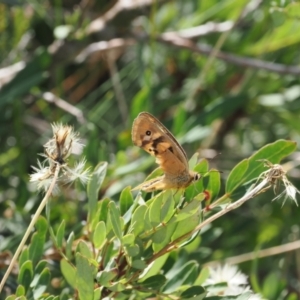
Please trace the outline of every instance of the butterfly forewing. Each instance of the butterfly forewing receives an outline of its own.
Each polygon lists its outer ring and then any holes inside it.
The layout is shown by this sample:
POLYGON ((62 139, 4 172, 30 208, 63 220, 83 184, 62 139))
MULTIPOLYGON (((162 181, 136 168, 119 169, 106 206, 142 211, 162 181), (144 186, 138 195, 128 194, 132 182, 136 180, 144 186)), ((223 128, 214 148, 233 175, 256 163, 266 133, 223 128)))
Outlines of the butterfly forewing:
POLYGON ((165 173, 176 174, 184 172, 188 172, 188 165, 185 153, 181 147, 169 131, 155 118, 151 115, 147 113, 143 112, 138 115, 133 124, 132 133, 132 139, 134 144, 142 148, 146 151, 152 155, 156 157, 156 162, 158 163, 165 173))
POLYGON ((188 163, 186 154, 180 145, 166 127, 150 114, 142 111, 133 122, 132 133, 132 140, 135 145, 142 148, 156 158, 156 161, 164 172, 166 174, 157 180, 151 181, 150 186, 145 187, 146 183, 143 186, 146 191, 171 188, 179 188, 188 186, 192 181, 194 174, 189 171, 188 163))

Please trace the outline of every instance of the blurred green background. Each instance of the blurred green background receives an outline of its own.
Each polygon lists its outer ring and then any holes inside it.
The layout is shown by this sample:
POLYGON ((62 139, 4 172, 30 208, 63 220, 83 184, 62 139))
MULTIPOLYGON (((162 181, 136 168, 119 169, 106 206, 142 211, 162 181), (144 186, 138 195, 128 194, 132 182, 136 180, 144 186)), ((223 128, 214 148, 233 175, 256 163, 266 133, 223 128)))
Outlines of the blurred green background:
MULTIPOLYGON (((182 144, 190 158, 197 150, 202 157, 210 158, 211 167, 221 170, 224 181, 234 165, 261 147, 281 138, 299 142, 300 124, 300 63, 300 5, 298 1, 221 0, 202 1, 198 0, 172 1, 139 0, 65 1, 37 1, 7 0, 0 3, 0 187, 0 276, 6 268, 2 258, 6 256, 4 250, 14 251, 42 196, 34 191, 28 181, 39 154, 43 152, 43 145, 52 134, 50 124, 54 122, 69 123, 77 130, 86 145, 84 153, 89 166, 94 167, 101 161, 109 161, 109 171, 99 197, 108 196, 116 200, 123 187, 140 183, 155 166, 154 159, 131 143, 131 123, 140 111, 149 111, 168 127, 182 144)), ((299 212, 294 203, 270 202, 275 197, 270 191, 252 200, 242 207, 216 221, 202 236, 201 246, 192 257, 202 263, 299 240, 299 212)), ((240 268, 251 277, 254 288, 270 299, 297 299, 300 294, 300 263, 299 250, 240 264, 240 268)), ((52 226, 56 227, 63 218, 70 229, 75 230, 85 218, 86 189, 78 184, 76 194, 73 187, 66 188, 60 197, 53 199, 51 212, 52 226)), ((299 187, 299 169, 295 168, 289 174, 291 181, 299 187)), ((289 160, 292 167, 298 166, 299 154, 295 153, 289 160)))

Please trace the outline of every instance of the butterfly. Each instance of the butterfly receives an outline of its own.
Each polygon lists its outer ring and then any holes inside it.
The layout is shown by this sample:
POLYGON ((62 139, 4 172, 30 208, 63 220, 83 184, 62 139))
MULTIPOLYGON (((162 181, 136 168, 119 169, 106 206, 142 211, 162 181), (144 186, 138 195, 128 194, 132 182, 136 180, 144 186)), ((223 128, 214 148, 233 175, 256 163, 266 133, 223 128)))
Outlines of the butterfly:
POLYGON ((149 113, 145 112, 141 112, 133 122, 132 131, 132 140, 135 145, 143 149, 156 158, 156 162, 164 172, 164 175, 145 182, 134 188, 133 190, 142 190, 146 192, 150 192, 158 190, 175 189, 187 188, 191 183, 200 179, 201 175, 193 171, 189 170, 188 162, 186 153, 168 129, 157 119, 149 113))

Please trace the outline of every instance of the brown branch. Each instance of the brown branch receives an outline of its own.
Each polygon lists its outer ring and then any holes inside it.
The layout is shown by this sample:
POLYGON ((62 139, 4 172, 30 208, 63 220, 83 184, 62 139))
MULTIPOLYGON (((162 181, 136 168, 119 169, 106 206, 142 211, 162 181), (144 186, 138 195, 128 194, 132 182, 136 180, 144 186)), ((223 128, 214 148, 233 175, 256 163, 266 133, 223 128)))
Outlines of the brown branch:
POLYGON ((91 22, 87 29, 86 33, 89 35, 95 33, 103 35, 106 35, 105 31, 111 31, 109 34, 116 31, 117 27, 123 30, 131 24, 132 20, 138 16, 148 14, 150 8, 157 3, 162 3, 167 1, 157 0, 118 0, 115 5, 102 16, 98 18, 91 22), (110 28, 112 30, 107 30, 110 28))
POLYGON ((190 28, 177 31, 167 32, 162 34, 163 38, 165 35, 167 38, 171 38, 173 34, 175 37, 179 36, 183 38, 190 39, 196 38, 201 36, 205 36, 210 34, 213 33, 220 33, 228 31, 232 29, 235 22, 231 21, 226 21, 224 22, 219 23, 213 22, 209 22, 205 24, 199 26, 193 27, 190 28))
MULTIPOLYGON (((240 56, 220 51, 216 55, 216 57, 227 62, 240 66, 258 69, 263 69, 268 71, 277 73, 281 74, 300 75, 300 68, 295 66, 291 66, 270 62, 265 61, 257 59, 240 56)), ((213 52, 213 47, 206 44, 201 43, 197 43, 197 44, 190 40, 182 38, 178 35, 176 38, 172 32, 172 36, 168 36, 167 34, 161 35, 156 39, 163 43, 177 47, 187 49, 200 54, 209 55, 213 52)))
MULTIPOLYGON (((299 240, 292 242, 282 245, 269 248, 239 255, 233 257, 225 258, 222 262, 230 264, 237 264, 252 260, 259 258, 267 257, 284 253, 296 250, 300 248, 300 240, 299 240)), ((218 261, 213 261, 209 262, 204 266, 213 266, 221 263, 218 259, 218 261)))
MULTIPOLYGON (((265 70, 281 74, 300 75, 300 68, 295 66, 290 66, 247 57, 240 56, 233 54, 220 51, 216 55, 216 57, 229 63, 239 66, 265 70)), ((131 38, 125 39, 116 38, 109 41, 103 41, 96 43, 94 43, 85 48, 76 58, 76 62, 82 62, 88 58, 92 53, 106 52, 112 49, 127 47, 136 44, 136 41, 142 41, 150 39, 150 37, 146 35, 135 35, 135 40, 131 38)), ((166 32, 156 38, 159 42, 179 48, 183 48, 200 54, 209 55, 214 50, 211 46, 201 43, 196 44, 191 40, 183 38, 174 32, 166 32)))
POLYGON ((120 38, 116 38, 108 41, 102 41, 94 43, 91 44, 86 47, 79 53, 75 59, 76 64, 77 63, 81 63, 88 59, 87 58, 95 53, 99 54, 100 52, 108 53, 112 50, 125 49, 125 48, 130 46, 136 44, 135 40, 131 38, 125 39, 120 38))
POLYGON ((83 124, 85 121, 83 114, 83 113, 81 110, 69 103, 50 92, 44 92, 42 96, 45 100, 51 103, 52 103, 63 110, 76 117, 78 121, 79 122, 83 124))

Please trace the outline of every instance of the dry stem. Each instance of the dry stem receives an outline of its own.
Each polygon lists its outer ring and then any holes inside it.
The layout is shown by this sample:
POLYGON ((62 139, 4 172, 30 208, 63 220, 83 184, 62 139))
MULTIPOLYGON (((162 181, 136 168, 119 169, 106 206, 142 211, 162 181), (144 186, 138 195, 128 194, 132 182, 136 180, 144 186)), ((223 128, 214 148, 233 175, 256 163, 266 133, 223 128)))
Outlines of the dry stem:
POLYGON ((37 220, 45 206, 46 205, 55 185, 60 170, 60 166, 57 162, 55 169, 55 172, 50 186, 45 196, 40 204, 31 221, 19 245, 4 275, 0 284, 0 292, 1 292, 7 279, 8 279, 9 275, 19 256, 37 220))

